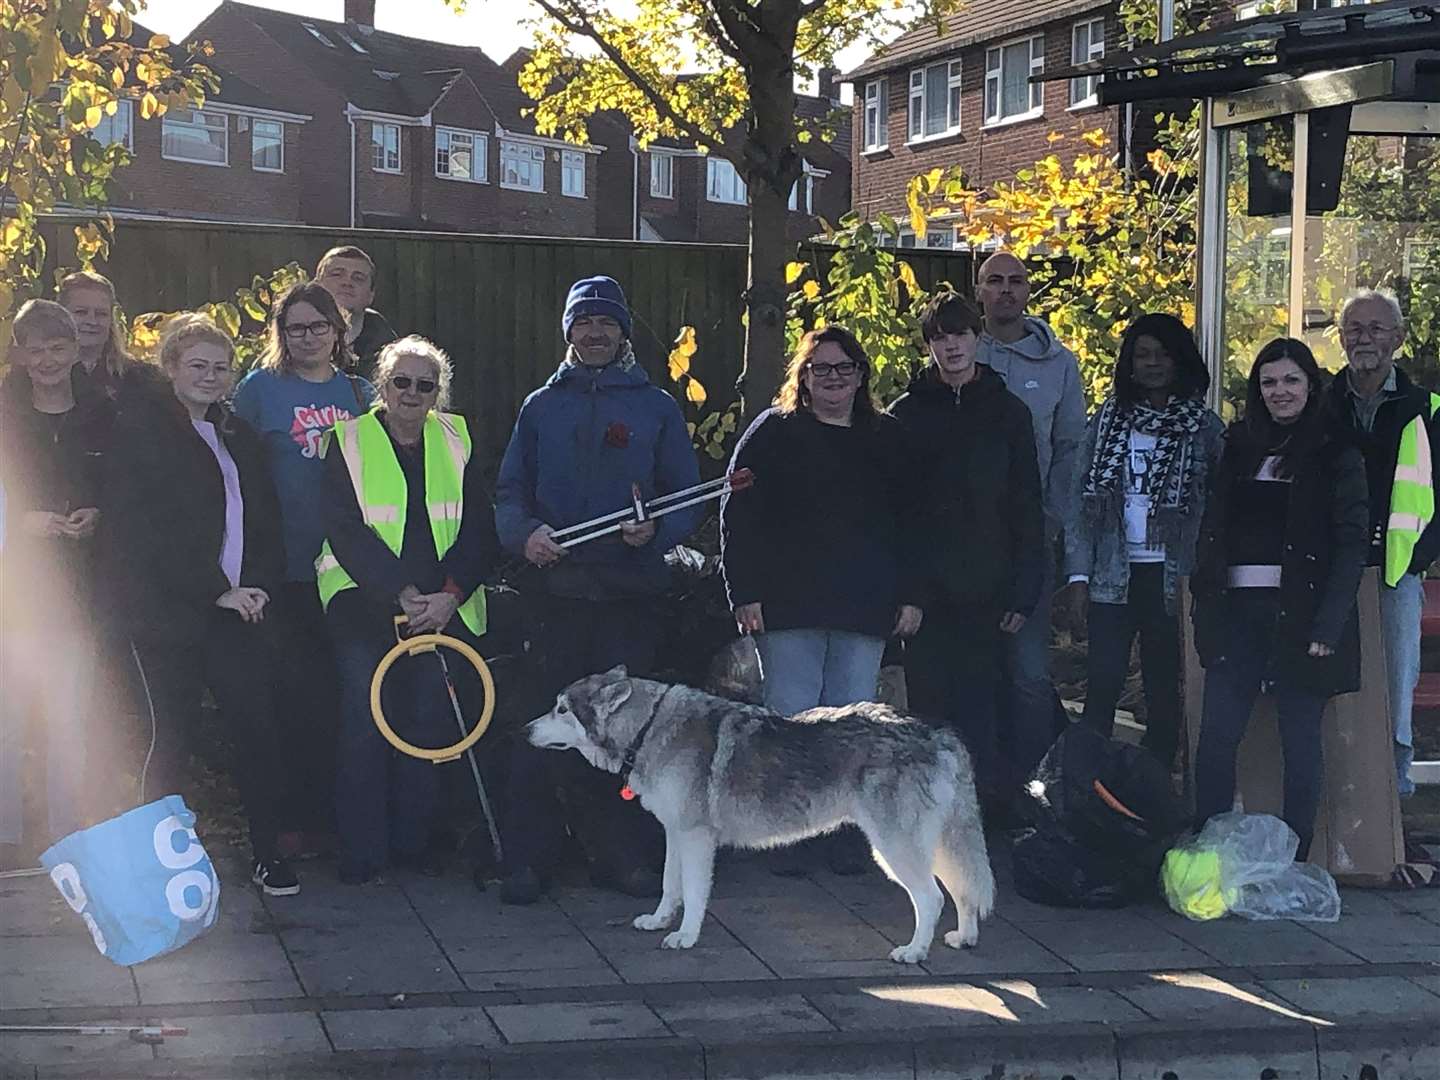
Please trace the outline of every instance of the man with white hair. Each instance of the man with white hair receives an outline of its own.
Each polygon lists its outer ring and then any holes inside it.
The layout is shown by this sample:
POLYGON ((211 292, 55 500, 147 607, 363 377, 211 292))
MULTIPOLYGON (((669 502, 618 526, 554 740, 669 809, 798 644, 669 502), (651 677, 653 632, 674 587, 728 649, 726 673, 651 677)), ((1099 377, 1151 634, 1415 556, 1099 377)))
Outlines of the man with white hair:
POLYGON ((1366 461, 1372 524, 1369 564, 1382 568, 1381 608, 1398 784, 1402 798, 1415 790, 1408 774, 1413 758, 1412 719, 1413 695, 1419 677, 1423 575, 1440 552, 1440 530, 1435 517, 1436 465, 1440 458, 1433 419, 1440 406, 1440 397, 1414 384, 1394 360, 1405 338, 1405 325, 1398 299, 1388 290, 1360 289, 1343 306, 1338 324, 1348 364, 1331 384, 1330 403, 1337 423, 1353 437, 1366 461))

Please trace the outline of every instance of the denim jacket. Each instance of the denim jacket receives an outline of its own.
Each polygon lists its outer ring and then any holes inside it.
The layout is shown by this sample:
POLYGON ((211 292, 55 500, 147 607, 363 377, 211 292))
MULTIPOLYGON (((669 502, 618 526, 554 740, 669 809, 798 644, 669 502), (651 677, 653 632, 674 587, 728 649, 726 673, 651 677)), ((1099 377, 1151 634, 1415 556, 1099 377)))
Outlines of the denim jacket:
MULTIPOLYGON (((1123 499, 1115 500, 1114 513, 1098 523, 1083 511, 1083 492, 1098 437, 1100 410, 1090 420, 1080 448, 1073 482, 1072 505, 1075 509, 1065 540, 1065 570, 1067 578, 1088 577, 1090 600, 1097 603, 1124 604, 1128 599, 1130 567, 1125 533, 1123 499)), ((1207 414, 1205 426, 1192 436, 1191 451, 1195 456, 1191 490, 1185 500, 1185 513, 1179 521, 1175 538, 1167 543, 1164 567, 1164 593, 1167 610, 1173 612, 1179 578, 1192 572, 1206 499, 1223 446, 1224 424, 1213 412, 1207 414)))

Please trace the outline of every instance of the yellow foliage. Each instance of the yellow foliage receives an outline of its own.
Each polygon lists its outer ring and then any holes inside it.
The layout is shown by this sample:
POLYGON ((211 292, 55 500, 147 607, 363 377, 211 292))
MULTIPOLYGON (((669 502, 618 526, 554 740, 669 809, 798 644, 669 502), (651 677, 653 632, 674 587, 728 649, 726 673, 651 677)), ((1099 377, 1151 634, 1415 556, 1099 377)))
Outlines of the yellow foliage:
POLYGON ((686 397, 689 402, 697 406, 703 406, 707 399, 706 390, 700 382, 692 377, 686 380, 685 391, 686 397))

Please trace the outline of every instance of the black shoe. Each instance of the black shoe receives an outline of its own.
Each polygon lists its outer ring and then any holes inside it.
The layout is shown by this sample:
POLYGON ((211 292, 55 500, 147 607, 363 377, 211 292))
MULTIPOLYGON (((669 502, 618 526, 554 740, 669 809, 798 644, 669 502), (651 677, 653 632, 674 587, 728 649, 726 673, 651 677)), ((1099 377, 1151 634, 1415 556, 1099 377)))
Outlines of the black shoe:
POLYGON ((512 905, 529 905, 537 902, 542 892, 542 884, 536 871, 531 866, 522 866, 508 873, 501 884, 500 896, 502 903, 512 905))
POLYGON ((352 863, 342 860, 339 865, 338 872, 339 881, 343 884, 353 886, 365 885, 374 880, 377 874, 375 869, 366 864, 352 863))
POLYGON ((256 861, 252 875, 252 882, 260 887, 265 894, 271 896, 294 896, 300 893, 300 885, 296 876, 286 860, 278 856, 256 861))

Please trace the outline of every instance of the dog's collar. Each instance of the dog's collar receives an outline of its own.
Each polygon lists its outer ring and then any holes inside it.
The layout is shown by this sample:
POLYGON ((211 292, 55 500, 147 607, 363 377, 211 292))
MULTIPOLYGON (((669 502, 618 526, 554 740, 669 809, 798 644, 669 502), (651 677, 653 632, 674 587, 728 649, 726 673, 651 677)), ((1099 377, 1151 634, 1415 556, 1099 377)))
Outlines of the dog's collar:
POLYGON ((627 801, 633 800, 636 794, 628 782, 644 741, 657 718, 661 707, 665 699, 675 687, 671 685, 656 700, 646 721, 639 730, 623 753, 620 775, 621 783, 620 796, 627 801))

